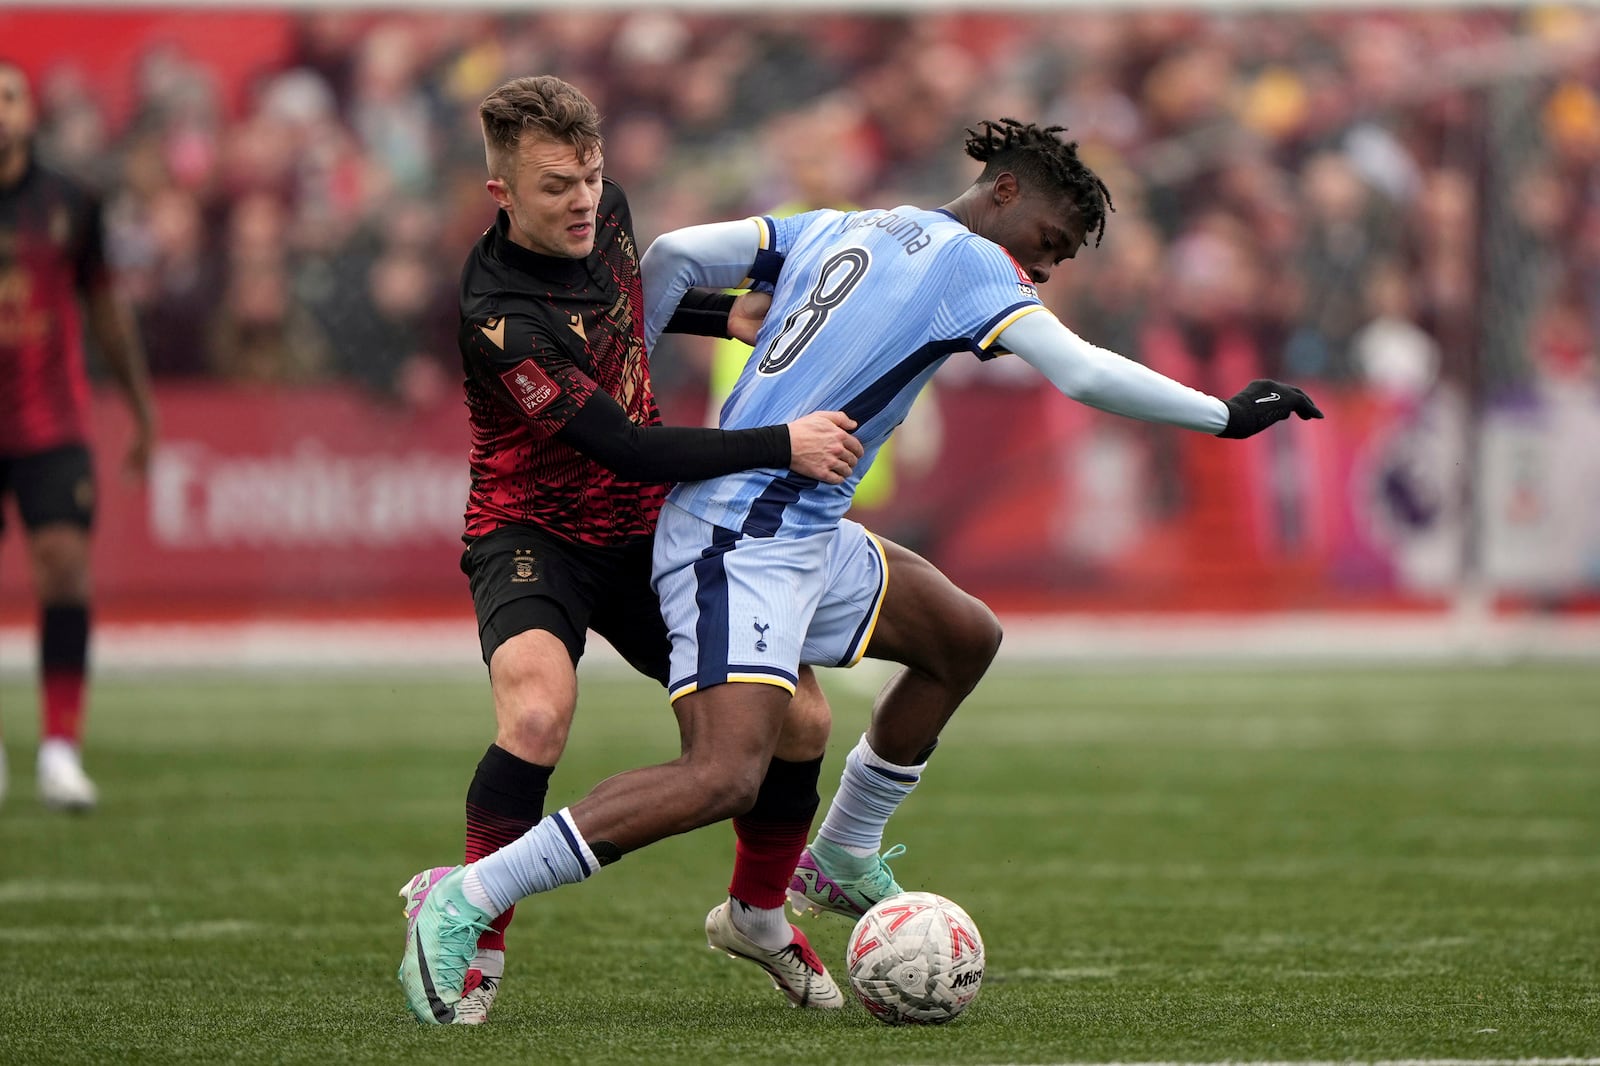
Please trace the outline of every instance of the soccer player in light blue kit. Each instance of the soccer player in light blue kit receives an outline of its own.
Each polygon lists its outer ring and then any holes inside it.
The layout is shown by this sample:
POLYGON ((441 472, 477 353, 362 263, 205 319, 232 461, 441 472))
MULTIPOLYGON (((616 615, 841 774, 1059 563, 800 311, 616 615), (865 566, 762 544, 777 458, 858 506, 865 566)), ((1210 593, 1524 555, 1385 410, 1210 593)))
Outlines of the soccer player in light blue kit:
POLYGON ((724 429, 782 422, 818 409, 844 410, 866 452, 842 485, 828 485, 774 468, 676 486, 660 516, 654 551, 655 584, 673 642, 669 693, 681 727, 682 756, 669 763, 616 775, 493 855, 430 883, 408 931, 400 979, 414 1014, 429 1022, 456 998, 478 928, 525 896, 586 878, 630 850, 750 810, 785 721, 800 665, 851 665, 864 654, 905 665, 878 697, 869 730, 848 758, 841 787, 813 845, 763 846, 758 830, 740 837, 742 861, 759 871, 706 917, 709 944, 762 966, 796 1005, 838 1007, 843 996, 805 941, 783 918, 783 884, 795 870, 789 897, 799 906, 854 915, 898 888, 878 850, 886 820, 915 785, 945 723, 990 664, 1001 635, 993 614, 924 561, 844 518, 853 488, 928 378, 952 355, 1018 355, 1075 400, 1115 413, 1226 437, 1247 437, 1291 415, 1322 417, 1305 392, 1278 382, 1258 380, 1224 402, 1077 338, 1041 304, 1035 287, 1103 227, 1111 203, 1105 187, 1054 129, 1003 120, 970 132, 966 153, 986 166, 974 184, 944 208, 810 213, 692 227, 659 238, 643 259, 648 340, 653 340, 690 286, 771 287, 773 300, 750 360, 721 412, 724 429))

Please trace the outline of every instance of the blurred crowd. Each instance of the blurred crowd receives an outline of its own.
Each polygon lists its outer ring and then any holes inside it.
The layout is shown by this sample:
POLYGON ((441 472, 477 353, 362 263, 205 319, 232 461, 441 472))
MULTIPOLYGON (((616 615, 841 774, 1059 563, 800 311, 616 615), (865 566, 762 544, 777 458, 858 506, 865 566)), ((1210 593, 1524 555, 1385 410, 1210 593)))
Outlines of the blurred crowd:
MULTIPOLYGON (((1576 8, 1399 12, 1112 12, 738 15, 639 11, 432 14, 347 11, 296 13, 294 44, 277 69, 252 83, 242 114, 224 114, 214 82, 225 59, 154 45, 141 60, 132 114, 113 123, 69 64, 41 77, 42 151, 107 191, 112 255, 127 279, 155 376, 284 384, 349 379, 404 402, 426 402, 456 390, 455 281, 466 250, 491 220, 476 103, 509 76, 555 72, 589 93, 605 115, 607 171, 628 189, 641 245, 673 226, 812 206, 939 206, 977 173, 960 149, 964 128, 1000 115, 1067 126, 1116 200, 1102 247, 1085 249, 1043 292, 1080 335, 1223 395, 1259 375, 1415 397, 1448 380, 1470 389, 1543 379, 1600 381, 1600 12, 1576 8)), ((655 360, 661 392, 704 393, 705 365, 690 358, 655 360)))

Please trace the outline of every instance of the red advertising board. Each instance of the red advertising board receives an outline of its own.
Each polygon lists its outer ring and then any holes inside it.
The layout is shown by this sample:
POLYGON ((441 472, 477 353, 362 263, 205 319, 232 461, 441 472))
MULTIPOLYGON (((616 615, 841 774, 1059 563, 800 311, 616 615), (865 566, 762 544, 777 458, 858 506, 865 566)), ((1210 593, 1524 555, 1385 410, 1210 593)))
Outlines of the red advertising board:
MULTIPOLYGON (((467 434, 465 414, 455 400, 425 411, 381 404, 355 389, 259 391, 211 386, 165 387, 158 392, 162 440, 144 485, 130 484, 117 469, 130 424, 115 396, 97 396, 94 442, 101 489, 94 553, 96 599, 107 611, 197 613, 261 610, 471 609, 457 564, 467 483, 467 434)), ((27 595, 19 541, 10 536, 0 550, 0 612, 13 618, 27 595)))
MULTIPOLYGON (((927 396, 940 426, 925 448, 899 447, 894 493, 884 504, 854 517, 933 560, 961 585, 1002 611, 1249 612, 1295 610, 1437 609, 1453 601, 1464 565, 1466 426, 1460 404, 1439 396, 1420 406, 1318 392, 1327 421, 1290 424, 1241 443, 1139 423, 1089 410, 1037 385, 975 378, 938 387, 927 396)), ((471 602, 458 567, 469 441, 464 410, 454 397, 424 411, 386 404, 352 387, 279 390, 167 385, 157 391, 163 432, 149 480, 141 486, 120 478, 116 465, 128 438, 127 414, 111 394, 96 397, 95 446, 102 490, 93 561, 98 610, 107 618, 163 616, 468 614, 471 602)), ((0 622, 20 622, 32 613, 15 511, 0 549, 0 622)))

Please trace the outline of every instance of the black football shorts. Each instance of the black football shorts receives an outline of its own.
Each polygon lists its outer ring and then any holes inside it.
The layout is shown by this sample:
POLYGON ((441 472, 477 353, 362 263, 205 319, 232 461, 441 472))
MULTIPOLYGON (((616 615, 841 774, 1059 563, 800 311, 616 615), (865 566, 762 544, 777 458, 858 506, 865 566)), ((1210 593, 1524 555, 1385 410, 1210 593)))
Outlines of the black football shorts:
POLYGON ((583 654, 588 629, 600 634, 639 672, 666 686, 669 660, 669 640, 651 584, 651 542, 646 539, 619 546, 579 545, 527 526, 507 526, 475 539, 462 554, 461 568, 468 577, 476 613, 484 662, 488 664, 495 650, 510 637, 532 630, 548 631, 564 642, 575 666, 583 654))
POLYGON ((0 456, 0 530, 5 526, 5 496, 14 496, 25 528, 30 530, 54 523, 69 523, 86 530, 92 527, 95 509, 96 491, 90 452, 84 444, 70 444, 42 452, 18 456, 0 456))

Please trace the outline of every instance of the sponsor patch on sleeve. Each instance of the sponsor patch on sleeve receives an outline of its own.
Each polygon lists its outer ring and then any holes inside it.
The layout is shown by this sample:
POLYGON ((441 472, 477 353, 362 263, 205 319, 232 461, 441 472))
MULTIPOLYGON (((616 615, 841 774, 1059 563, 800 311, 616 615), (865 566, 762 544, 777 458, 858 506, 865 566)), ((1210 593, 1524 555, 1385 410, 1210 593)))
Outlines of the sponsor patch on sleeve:
POLYGON ((1028 272, 1014 257, 1010 257, 1018 278, 1018 292, 1025 297, 1038 299, 1038 292, 1028 272))
POLYGON ((528 416, 535 416, 561 396, 561 389, 530 358, 525 360, 516 367, 501 374, 501 378, 517 402, 528 416))

